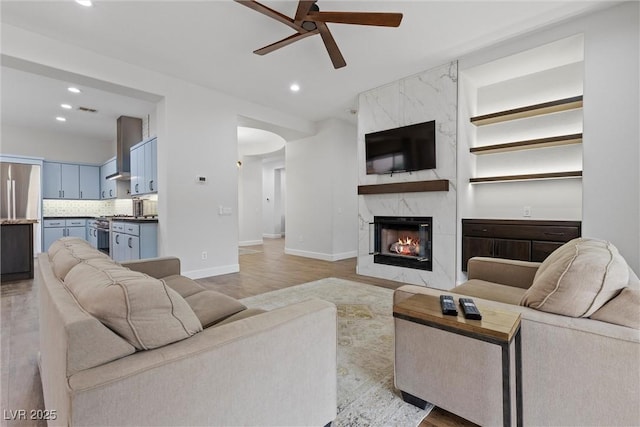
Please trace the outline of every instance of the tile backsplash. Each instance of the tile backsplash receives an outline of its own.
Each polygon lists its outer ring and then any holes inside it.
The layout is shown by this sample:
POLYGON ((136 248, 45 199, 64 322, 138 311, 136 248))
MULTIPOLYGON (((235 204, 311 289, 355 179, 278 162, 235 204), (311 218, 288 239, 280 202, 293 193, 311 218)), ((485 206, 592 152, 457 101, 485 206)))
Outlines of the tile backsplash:
POLYGON ((54 200, 48 199, 43 201, 43 217, 61 217, 84 216, 102 216, 125 215, 133 215, 132 199, 95 200, 54 200))

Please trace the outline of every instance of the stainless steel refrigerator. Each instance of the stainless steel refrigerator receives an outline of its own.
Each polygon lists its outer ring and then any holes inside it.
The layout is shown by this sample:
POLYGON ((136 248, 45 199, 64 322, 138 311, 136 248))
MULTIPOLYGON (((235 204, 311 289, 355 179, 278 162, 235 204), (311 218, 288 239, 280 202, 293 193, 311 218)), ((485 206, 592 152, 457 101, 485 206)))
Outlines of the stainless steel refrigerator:
POLYGON ((40 195, 41 169, 40 165, 23 164, 19 163, 0 162, 0 193, 2 194, 0 202, 0 218, 5 219, 38 219, 39 208, 40 204, 40 195))

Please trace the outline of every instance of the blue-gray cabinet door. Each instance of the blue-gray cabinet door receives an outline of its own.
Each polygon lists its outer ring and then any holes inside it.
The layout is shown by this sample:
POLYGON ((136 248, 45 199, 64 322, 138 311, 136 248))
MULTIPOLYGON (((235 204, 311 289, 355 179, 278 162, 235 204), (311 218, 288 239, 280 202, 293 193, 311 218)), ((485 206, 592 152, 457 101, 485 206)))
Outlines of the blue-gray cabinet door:
POLYGON ((80 183, 80 199, 84 199, 95 200, 100 199, 100 168, 96 166, 81 165, 79 169, 80 183))
POLYGON ((61 163, 43 162, 43 199, 58 199, 62 197, 60 184, 61 182, 61 163))
POLYGON ((61 164, 61 189, 62 193, 61 197, 64 199, 80 199, 80 192, 79 190, 80 184, 79 165, 69 164, 61 164))

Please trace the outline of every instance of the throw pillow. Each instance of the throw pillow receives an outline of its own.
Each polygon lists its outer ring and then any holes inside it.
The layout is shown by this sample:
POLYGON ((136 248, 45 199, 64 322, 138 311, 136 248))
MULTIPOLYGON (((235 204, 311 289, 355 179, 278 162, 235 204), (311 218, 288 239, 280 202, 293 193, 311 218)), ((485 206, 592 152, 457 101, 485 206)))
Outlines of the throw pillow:
POLYGON ((574 317, 588 317, 601 307, 625 286, 629 279, 629 271, 625 260, 611 243, 597 239, 579 238, 567 243, 556 250, 541 264, 534 278, 533 284, 524 294, 521 305, 548 312, 574 317))
POLYGON ((83 261, 70 270, 64 283, 84 309, 126 340, 139 350, 154 349, 187 338, 202 330, 202 325, 193 311, 182 297, 161 281, 144 274, 132 271, 115 263, 110 263, 100 259, 83 261))
POLYGON ((591 315, 591 319, 599 320, 640 330, 640 289, 633 289, 626 286, 619 294, 591 315))

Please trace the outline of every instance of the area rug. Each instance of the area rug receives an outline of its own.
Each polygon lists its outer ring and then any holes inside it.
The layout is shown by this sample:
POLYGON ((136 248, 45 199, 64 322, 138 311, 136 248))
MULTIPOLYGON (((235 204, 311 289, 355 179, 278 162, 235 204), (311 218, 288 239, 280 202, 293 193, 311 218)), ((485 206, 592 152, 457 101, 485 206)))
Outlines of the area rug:
POLYGON ((319 298, 336 304, 338 313, 338 350, 337 359, 338 367, 337 378, 338 414, 332 426, 417 426, 428 414, 432 407, 422 410, 403 401, 398 390, 394 389, 393 366, 393 341, 392 290, 384 288, 336 278, 328 278, 247 298, 241 300, 246 306, 267 309, 272 309, 312 298, 319 298))

